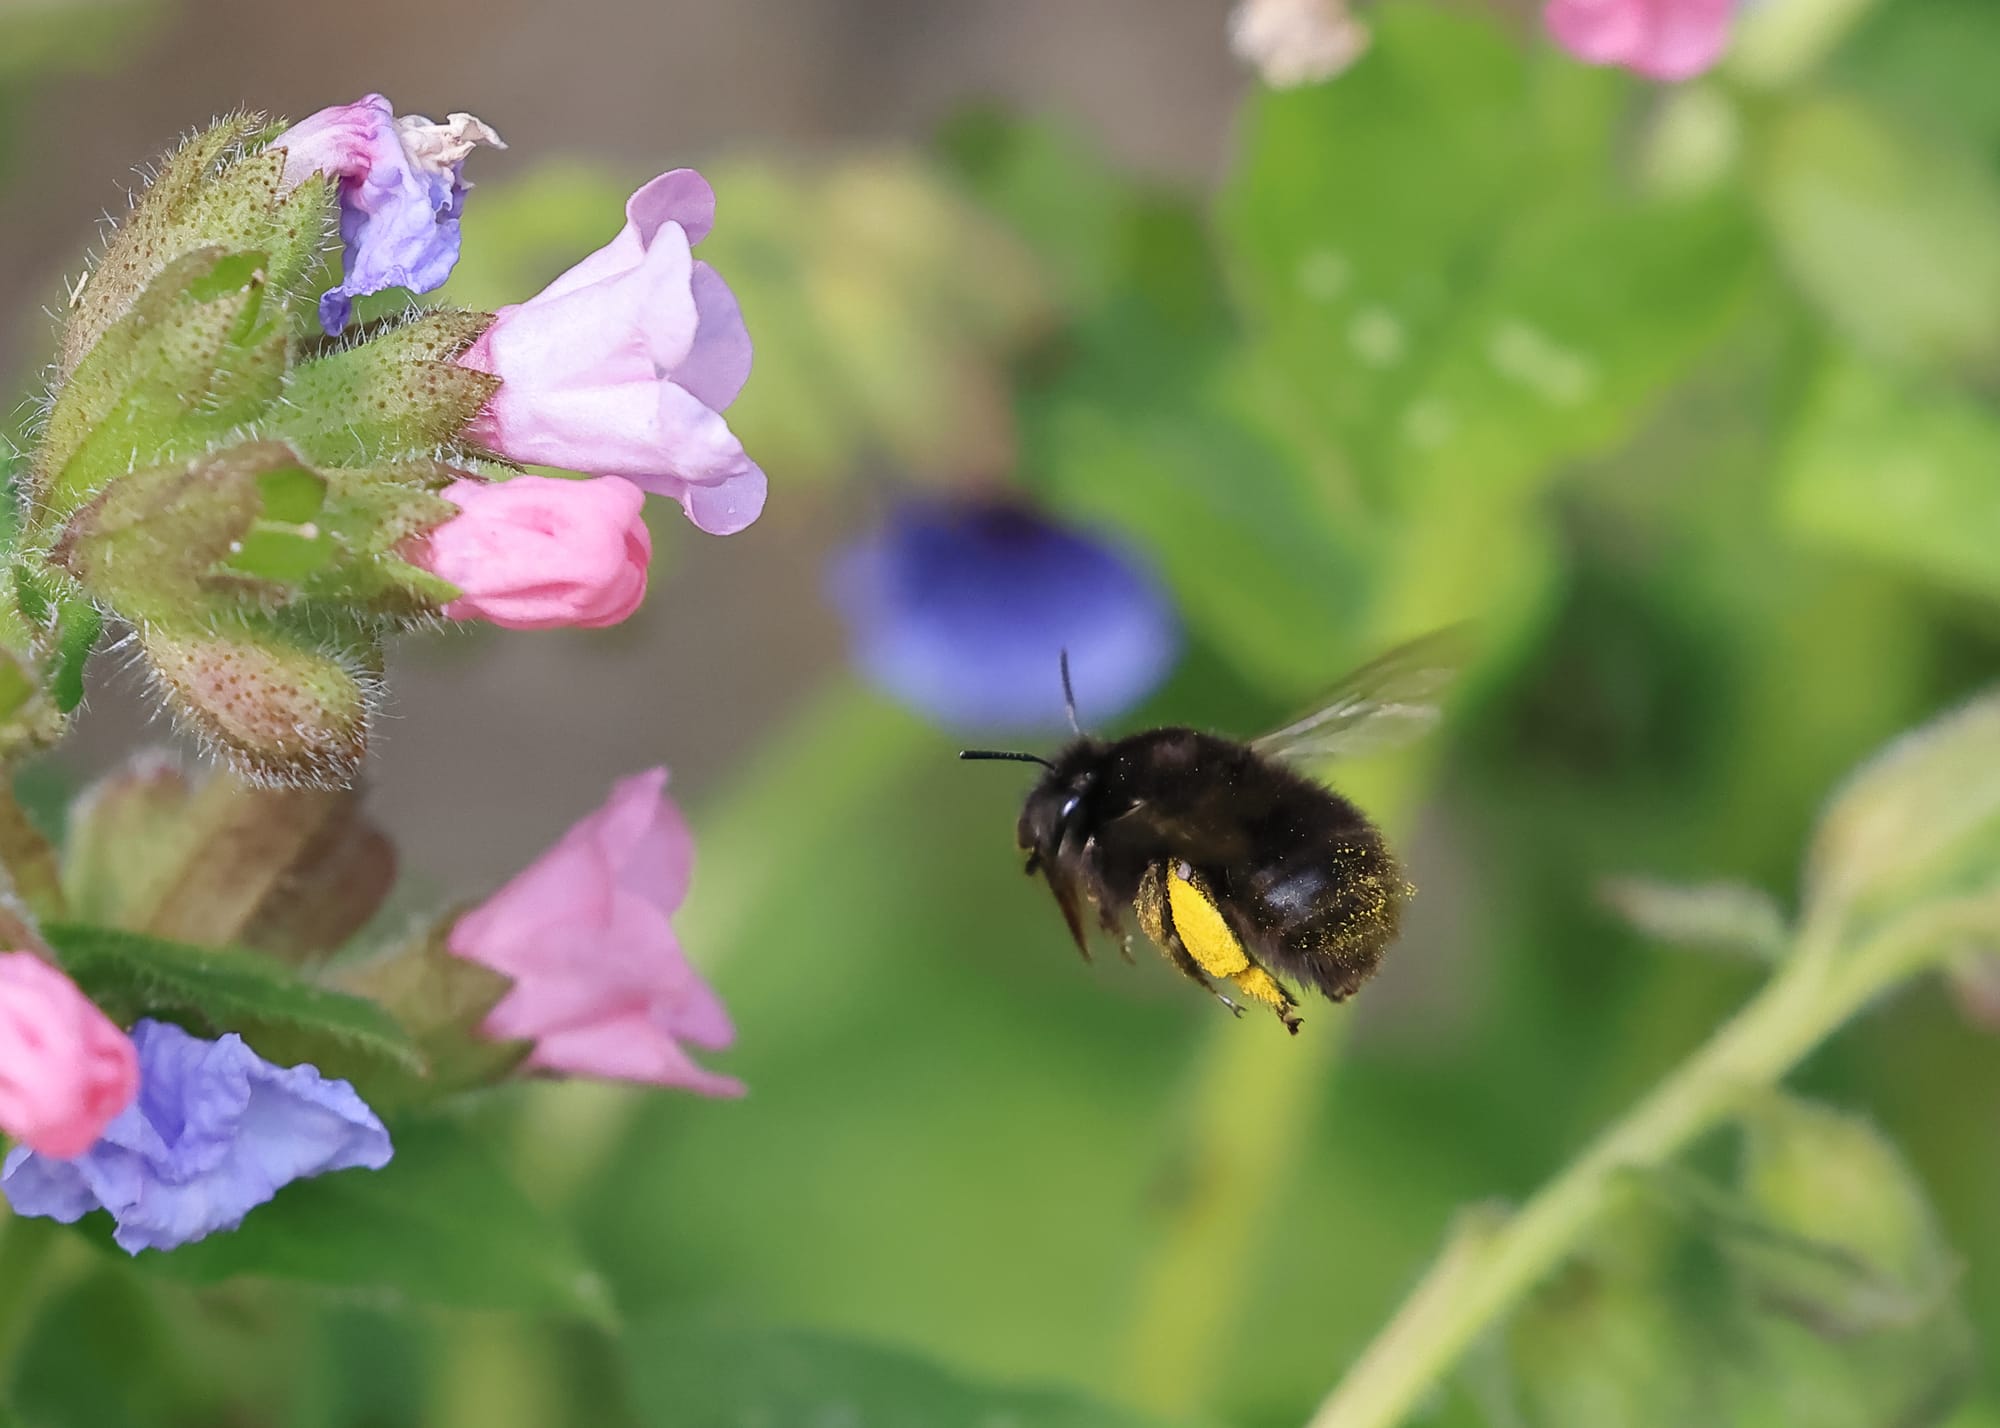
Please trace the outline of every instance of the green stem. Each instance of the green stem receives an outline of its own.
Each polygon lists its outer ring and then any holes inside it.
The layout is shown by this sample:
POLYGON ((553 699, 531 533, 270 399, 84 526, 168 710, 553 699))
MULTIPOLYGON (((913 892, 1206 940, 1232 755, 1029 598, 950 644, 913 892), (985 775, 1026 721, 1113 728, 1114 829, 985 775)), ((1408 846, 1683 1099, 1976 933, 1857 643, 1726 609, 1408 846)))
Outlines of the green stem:
POLYGON ((1126 1351, 1125 1380, 1134 1402, 1161 1413, 1179 1415, 1208 1400, 1216 1374, 1227 1357, 1218 1338, 1241 1319, 1238 1312, 1282 1191, 1294 1178, 1302 1135, 1327 1095, 1349 1024, 1344 1013, 1324 1008, 1297 1043, 1278 1034, 1262 1014, 1243 1022, 1220 1018, 1194 1070, 1186 1182, 1191 1188, 1174 1206, 1148 1262, 1126 1351))
POLYGON ((1626 1171, 1660 1165, 1728 1116, 1746 1093, 1772 1086, 1828 1035, 1879 993, 1926 966, 1955 930, 1991 924, 1992 903, 1970 898, 1919 913, 1856 951, 1839 954, 1821 942, 1801 945, 1761 992, 1679 1068, 1509 1219, 1477 1240, 1451 1245, 1310 1421, 1307 1428, 1394 1428, 1477 1338, 1522 1298, 1582 1240, 1611 1201, 1615 1180, 1626 1171))

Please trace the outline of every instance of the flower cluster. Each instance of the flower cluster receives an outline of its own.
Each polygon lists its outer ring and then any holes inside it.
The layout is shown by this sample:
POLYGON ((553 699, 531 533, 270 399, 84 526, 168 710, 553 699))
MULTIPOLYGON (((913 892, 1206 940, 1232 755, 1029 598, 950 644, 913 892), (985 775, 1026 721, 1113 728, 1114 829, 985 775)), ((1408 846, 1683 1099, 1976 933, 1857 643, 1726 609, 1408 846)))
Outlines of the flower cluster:
POLYGON ((641 515, 646 492, 674 499, 701 530, 740 532, 762 512, 766 482, 723 416, 749 378, 752 344, 729 284, 694 252, 715 225, 715 194, 697 172, 675 169, 640 187, 627 205, 623 230, 539 293, 490 314, 410 305, 445 281, 459 256, 471 156, 503 145, 492 128, 468 113, 433 122, 372 95, 279 129, 242 115, 219 123, 171 154, 69 306, 48 416, 20 481, 22 526, 0 637, 32 696, 0 709, 0 752, 32 747, 58 735, 77 698, 81 663, 108 619, 130 625, 155 685, 176 715, 248 776, 275 784, 346 784, 363 758, 388 635, 441 618, 527 629, 611 625, 641 602, 652 544, 641 515), (518 475, 523 465, 564 468, 576 478, 518 475))
POLYGON ((0 633, 26 693, 0 698, 0 755, 48 741, 77 703, 80 667, 107 616, 129 624, 159 688, 233 766, 199 785, 159 758, 134 760, 76 802, 47 887, 0 911, 0 1129, 11 1139, 0 1187, 15 1212, 69 1222, 103 1210, 126 1251, 168 1250, 234 1227, 295 1179, 389 1166, 395 1145, 377 1093, 433 1098, 524 1070, 630 1080, 736 1096, 741 1083, 697 1065, 686 1048, 725 1049, 735 1034, 719 999, 686 962, 671 923, 691 879, 692 838, 658 768, 636 775, 487 903, 426 925, 372 957, 323 962, 379 909, 393 879, 394 849, 360 814, 351 783, 386 634, 438 618, 529 629, 617 624, 642 604, 653 543, 643 513, 648 493, 671 497, 703 531, 739 532, 761 513, 766 482, 722 417, 749 377, 752 344, 730 287, 693 252, 714 226, 715 196, 698 173, 673 170, 633 194, 621 233, 536 295, 492 314, 406 305, 444 282, 459 256, 467 158, 500 136, 468 113, 435 124, 373 94, 279 130, 243 117, 223 121, 172 154, 69 307, 50 410, 22 482, 21 527, 0 633), (163 849, 186 861, 183 878, 153 878, 163 849), (190 958, 172 979, 143 964, 147 957, 190 958), (568 468, 575 478, 520 473, 527 464, 568 468))

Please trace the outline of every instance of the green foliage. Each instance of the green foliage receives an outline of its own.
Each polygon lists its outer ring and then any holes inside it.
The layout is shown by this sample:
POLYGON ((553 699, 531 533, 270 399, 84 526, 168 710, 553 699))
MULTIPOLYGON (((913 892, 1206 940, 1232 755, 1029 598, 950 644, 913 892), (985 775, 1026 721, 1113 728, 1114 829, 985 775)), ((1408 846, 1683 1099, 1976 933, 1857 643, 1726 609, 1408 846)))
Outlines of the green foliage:
POLYGON ((1958 936, 1971 935, 1980 924, 2000 925, 2000 747, 2000 694, 1989 693, 1901 738, 1857 771, 1832 797, 1815 835, 1804 874, 1806 926, 1849 943, 1892 922, 1898 913, 1922 918, 1942 907, 1965 905, 1975 921, 1958 927, 1958 936))
POLYGON ((2000 356, 2000 181, 1978 154, 1959 152, 1948 135, 1906 133, 1860 104, 1820 99, 1801 103, 1778 116, 1766 137, 1760 168, 1760 194, 1778 253, 1791 277, 1834 324, 1863 350, 1886 358, 1950 371, 1989 369, 2000 356))
POLYGON ((166 1254, 141 1255, 139 1266, 174 1279, 211 1284, 246 1274, 292 1280, 329 1290, 366 1291, 411 1303, 550 1314, 604 1323, 615 1315, 603 1281, 566 1233, 521 1193, 502 1164, 468 1129, 452 1120, 413 1118, 391 1123, 395 1157, 382 1171, 338 1173, 292 1184, 247 1218, 242 1228, 166 1254))
POLYGON ((1023 1428, 1140 1428, 1155 1421, 1062 1392, 1005 1388, 967 1382, 913 1355, 821 1334, 741 1327, 678 1316, 649 1321, 628 1329, 625 1342, 639 1421, 648 1428, 698 1424, 753 1423, 789 1428, 832 1422, 866 1423, 871 1428, 986 1428, 1001 1422, 1023 1428))
POLYGON ((143 1015, 178 1022, 199 1035, 212 1037, 234 1030, 265 1059, 283 1065, 311 1063, 325 1075, 353 1081, 366 1098, 372 1086, 388 1078, 421 1073, 424 1064, 419 1053, 390 1015, 373 1003, 313 985, 268 959, 220 948, 190 946, 128 932, 76 924, 55 924, 44 929, 67 971, 85 992, 123 1022, 143 1015))
POLYGON ((1992 479, 2000 464, 2000 421, 1989 402, 1952 388, 1930 385, 1846 352, 1830 354, 1813 378, 1784 467, 1782 497, 1786 517, 1803 535, 1903 570, 1926 582, 1990 600, 2000 596, 2000 565, 1992 557, 2000 538, 2000 484, 1992 479))

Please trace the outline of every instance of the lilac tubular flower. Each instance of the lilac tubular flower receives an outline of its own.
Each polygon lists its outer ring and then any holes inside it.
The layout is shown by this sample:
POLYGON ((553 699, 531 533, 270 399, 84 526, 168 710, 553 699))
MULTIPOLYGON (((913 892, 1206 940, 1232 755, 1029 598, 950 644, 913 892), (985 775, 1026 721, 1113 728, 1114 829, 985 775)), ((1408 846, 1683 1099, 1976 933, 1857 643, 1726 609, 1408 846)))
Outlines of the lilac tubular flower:
POLYGON ((1134 555, 1098 537, 1066 528, 1023 506, 988 501, 923 499, 905 502, 885 523, 842 552, 832 570, 832 597, 849 628, 855 662, 874 683, 941 724, 968 731, 1035 732, 1066 728, 1058 660, 1067 649, 1079 702, 1087 720, 1109 720, 1135 706, 1169 674, 1179 650, 1179 625, 1162 584, 1134 555))
POLYGON ((346 1081, 324 1079, 311 1065, 282 1068, 261 1060, 235 1033, 207 1042, 169 1023, 141 1020, 130 1034, 139 1056, 141 1083, 137 1100, 109 1124, 98 1143, 74 1159, 55 1159, 18 1146, 6 1158, 0 1186, 16 1214, 73 1222, 94 1209, 107 1209, 116 1223, 115 1242, 131 1254, 147 1248, 170 1250, 239 1225, 246 1214, 293 1180, 351 1167, 382 1168, 392 1155, 387 1129, 346 1081))
POLYGON ((387 98, 373 93, 352 104, 323 109, 286 131, 273 144, 286 150, 285 186, 295 185, 314 172, 324 172, 337 182, 344 253, 343 280, 320 298, 320 321, 328 334, 338 334, 349 322, 353 298, 400 286, 422 294, 443 284, 460 252, 460 215, 469 186, 462 177, 463 160, 479 145, 505 148, 496 132, 472 115, 454 112, 441 126, 420 115, 396 116, 387 98))

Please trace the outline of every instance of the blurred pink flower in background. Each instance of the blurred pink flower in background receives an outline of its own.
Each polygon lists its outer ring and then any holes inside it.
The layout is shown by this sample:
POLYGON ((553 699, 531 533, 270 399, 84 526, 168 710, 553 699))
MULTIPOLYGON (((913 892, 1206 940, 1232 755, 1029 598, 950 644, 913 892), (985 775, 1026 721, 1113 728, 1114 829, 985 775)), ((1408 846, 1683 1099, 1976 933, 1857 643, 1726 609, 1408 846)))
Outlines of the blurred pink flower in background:
POLYGON ((99 1139, 106 1125, 132 1103, 139 1077, 137 1056, 131 1041, 63 973, 29 952, 0 952, 0 1129, 38 1154, 63 1159, 81 1155, 99 1139))
POLYGON ((719 275, 689 251, 712 230, 714 193, 698 172, 682 169, 663 174, 637 191, 627 203, 627 223, 617 237, 525 303, 501 308, 492 326, 460 359, 465 365, 500 376, 502 385, 467 433, 510 461, 628 478, 647 490, 677 499, 696 526, 715 535, 738 532, 756 520, 765 502, 766 480, 719 414, 736 398, 751 371, 751 343, 735 298, 719 275))
POLYGON ((524 475, 496 483, 462 478, 441 493, 462 511, 410 546, 411 561, 459 587, 463 595, 445 606, 443 614, 457 620, 482 620, 512 629, 541 629, 565 626, 600 627, 622 622, 640 606, 646 590, 652 539, 642 519, 644 492, 619 477, 574 480, 524 475))
POLYGON ((1725 52, 1738 0, 1549 0, 1544 11, 1544 22, 1559 43, 1577 57, 1593 64, 1617 65, 1661 81, 1686 80, 1711 68, 1725 52))
POLYGON ((494 1038, 535 1041, 529 1066, 579 1075, 675 1086, 711 1095, 741 1095, 742 1083, 696 1065, 681 1042, 716 1051, 731 1045, 735 1032, 719 999, 686 962, 670 920, 687 895, 693 854, 691 834, 677 806, 666 794, 667 770, 656 768, 619 781, 602 807, 573 826, 552 848, 452 928, 450 950, 510 977, 515 985, 488 1017, 483 1029, 494 1038))

